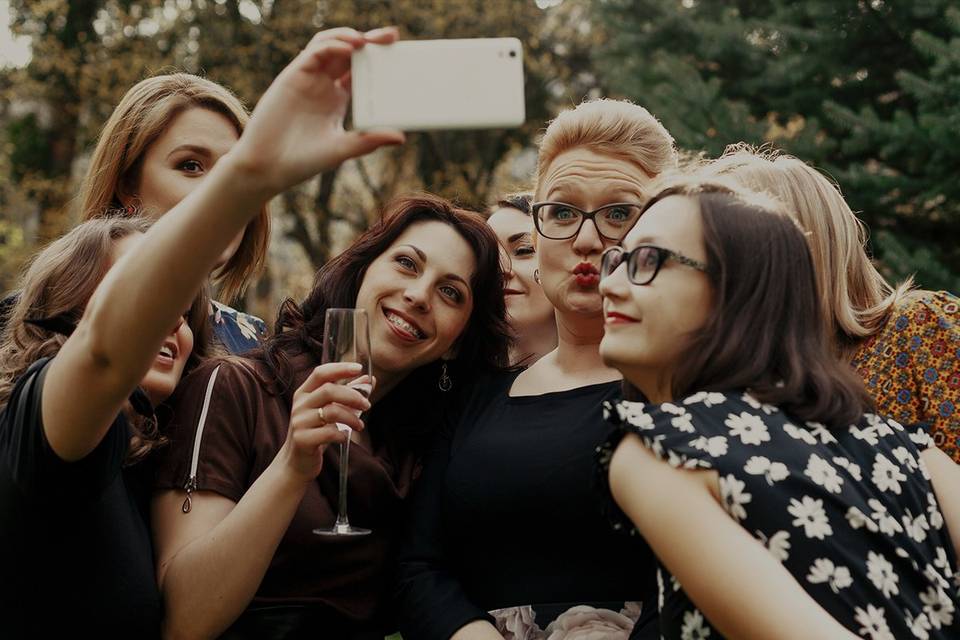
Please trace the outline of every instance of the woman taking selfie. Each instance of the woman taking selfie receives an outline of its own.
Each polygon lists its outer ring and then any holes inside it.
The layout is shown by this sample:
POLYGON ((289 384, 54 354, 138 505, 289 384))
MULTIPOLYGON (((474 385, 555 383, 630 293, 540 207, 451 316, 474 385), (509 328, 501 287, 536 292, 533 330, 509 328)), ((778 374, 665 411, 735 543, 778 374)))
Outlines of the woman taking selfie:
POLYGON ((823 334, 814 266, 804 235, 774 201, 741 195, 721 185, 678 185, 665 189, 651 201, 621 245, 605 252, 601 274, 607 328, 600 349, 605 361, 620 370, 629 386, 649 401, 608 403, 605 414, 618 431, 600 450, 601 474, 629 521, 613 516, 619 527, 643 536, 660 560, 661 633, 664 638, 954 638, 960 630, 956 576, 960 526, 960 471, 920 428, 908 430, 892 420, 870 413, 871 400, 855 372, 834 357, 830 336, 823 334))
MULTIPOLYGON (((206 296, 198 296, 183 317, 175 317, 155 347, 141 335, 141 327, 122 322, 127 303, 119 304, 119 283, 98 292, 89 315, 83 312, 107 270, 142 241, 147 221, 114 219, 85 222, 35 256, 20 283, 21 293, 12 311, 0 352, 0 404, 6 405, 0 424, 0 545, 5 573, 2 602, 5 635, 16 638, 55 637, 72 629, 113 638, 129 633, 141 637, 158 637, 161 611, 147 523, 142 515, 149 499, 152 453, 162 442, 152 408, 168 398, 184 371, 189 371, 208 350, 206 296), (42 603, 57 602, 59 616, 36 615, 42 603), (108 340, 105 328, 123 329, 124 340, 108 340), (124 369, 146 363, 150 368, 138 378, 124 369), (109 365, 100 367, 93 354, 110 354, 109 365), (129 404, 121 394, 133 392, 129 404)), ((157 274, 148 270, 126 284, 147 289, 157 274)))
POLYGON ((454 387, 468 389, 476 373, 506 367, 508 339, 496 238, 479 215, 458 210, 440 198, 425 196, 395 200, 377 224, 318 272, 313 290, 301 305, 288 300, 281 309, 278 332, 246 360, 211 361, 188 379, 172 402, 171 446, 160 469, 159 492, 153 511, 160 574, 170 628, 185 636, 238 638, 330 636, 340 638, 381 638, 393 628, 385 606, 402 509, 418 468, 422 447, 452 401, 454 387), (327 308, 365 309, 370 325, 370 356, 375 383, 369 402, 358 392, 334 382, 345 376, 343 363, 320 365, 327 308), (313 458, 298 465, 294 479, 278 480, 304 427, 319 427, 336 437, 336 421, 355 429, 349 461, 349 522, 372 531, 361 537, 320 536, 312 530, 335 524, 340 454, 324 440, 313 458))
POLYGON ((879 272, 865 250, 865 229, 843 198, 836 184, 817 170, 794 157, 735 144, 722 157, 703 166, 698 176, 725 175, 748 188, 767 192, 779 198, 804 229, 810 232, 810 244, 818 279, 822 312, 836 352, 859 372, 874 399, 878 412, 906 424, 923 424, 939 447, 960 463, 960 321, 960 300, 949 292, 913 290, 912 278, 893 287, 879 272))
MULTIPOLYGON (((279 76, 262 98, 251 123, 235 147, 189 195, 162 217, 134 246, 129 244, 137 223, 109 220, 83 226, 40 257, 24 283, 22 299, 13 311, 5 340, 0 387, 5 405, 0 420, 0 492, 3 496, 4 633, 18 637, 62 637, 79 634, 105 638, 158 637, 160 632, 160 603, 150 559, 151 547, 134 462, 156 436, 147 426, 154 406, 171 393, 192 352, 191 332, 183 317, 203 287, 214 264, 274 194, 349 158, 404 139, 400 132, 359 133, 343 131, 342 119, 347 99, 344 83, 351 52, 368 41, 395 39, 395 30, 362 35, 346 28, 320 33, 279 76), (74 278, 89 291, 102 273, 107 274, 86 301, 80 291, 68 290, 63 298, 50 299, 43 290, 64 294, 64 284, 74 278)), ((293 458, 299 461, 316 456, 315 444, 293 458)), ((194 327, 203 317, 189 316, 194 327)))
MULTIPOLYGON (((81 219, 90 219, 108 216, 142 216, 151 220, 157 220, 203 182, 216 164, 237 142, 250 117, 242 104, 228 89, 207 79, 184 73, 148 77, 128 90, 104 126, 80 191, 81 219)), ((263 265, 269 240, 269 218, 266 205, 225 248, 212 269, 211 280, 218 286, 220 298, 228 303, 237 300, 263 265)), ((218 339, 230 353, 239 353, 255 347, 267 335, 266 325, 258 318, 238 311, 221 302, 213 301, 210 310, 211 324, 218 339)))
POLYGON ((563 113, 549 125, 540 147, 534 216, 536 259, 543 291, 555 309, 559 346, 524 370, 486 377, 477 383, 456 420, 429 456, 411 508, 411 522, 401 554, 397 600, 405 639, 500 638, 505 634, 552 632, 595 617, 614 639, 629 636, 639 615, 636 638, 655 632, 653 556, 641 542, 623 540, 612 534, 599 512, 591 485, 593 473, 592 449, 603 441, 608 431, 597 410, 601 401, 619 396, 620 374, 601 363, 598 348, 604 330, 598 289, 600 257, 636 220, 654 176, 673 165, 676 158, 669 134, 646 109, 626 102, 598 100, 563 113))
POLYGON ((496 234, 501 246, 505 264, 505 298, 510 325, 514 336, 510 359, 512 365, 528 366, 557 346, 557 330, 553 307, 544 294, 540 285, 532 236, 535 232, 530 209, 532 194, 516 194, 503 197, 492 209, 487 221, 496 234))

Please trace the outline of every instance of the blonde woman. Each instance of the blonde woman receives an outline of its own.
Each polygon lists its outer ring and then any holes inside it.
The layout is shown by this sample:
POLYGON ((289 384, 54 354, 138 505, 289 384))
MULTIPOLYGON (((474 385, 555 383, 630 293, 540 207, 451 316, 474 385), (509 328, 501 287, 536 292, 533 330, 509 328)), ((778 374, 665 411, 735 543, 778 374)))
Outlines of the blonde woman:
POLYGON ((624 101, 595 100, 561 113, 549 126, 540 145, 533 216, 536 263, 543 292, 555 310, 558 346, 525 369, 486 377, 474 383, 459 420, 426 463, 411 510, 409 535, 400 555, 398 598, 402 633, 407 640, 476 640, 531 637, 587 626, 609 640, 657 636, 653 556, 645 544, 615 535, 599 512, 591 486, 594 469, 592 452, 607 434, 598 406, 620 395, 621 375, 601 362, 599 344, 605 330, 599 286, 600 256, 630 228, 650 194, 654 177, 677 163, 671 135, 645 108, 624 101))
POLYGON ((727 175, 748 188, 768 192, 783 202, 807 232, 815 266, 826 330, 833 336, 833 350, 856 367, 875 401, 878 413, 892 417, 904 424, 925 424, 937 445, 959 463, 960 459, 960 300, 949 292, 913 290, 911 279, 893 286, 879 273, 865 250, 866 229, 844 200, 836 183, 795 157, 736 144, 700 170, 700 175, 727 175))
MULTIPOLYGON (((195 189, 238 140, 249 118, 244 106, 227 88, 206 79, 183 72, 146 78, 128 90, 103 128, 80 192, 80 212, 83 220, 115 215, 142 216, 152 220, 158 219, 195 189)), ((211 322, 216 336, 231 353, 239 353, 257 346, 267 332, 265 323, 259 318, 235 310, 225 304, 237 299, 264 263, 269 237, 269 218, 266 205, 224 250, 213 267, 212 279, 219 287, 220 302, 214 301, 211 306, 211 322)))

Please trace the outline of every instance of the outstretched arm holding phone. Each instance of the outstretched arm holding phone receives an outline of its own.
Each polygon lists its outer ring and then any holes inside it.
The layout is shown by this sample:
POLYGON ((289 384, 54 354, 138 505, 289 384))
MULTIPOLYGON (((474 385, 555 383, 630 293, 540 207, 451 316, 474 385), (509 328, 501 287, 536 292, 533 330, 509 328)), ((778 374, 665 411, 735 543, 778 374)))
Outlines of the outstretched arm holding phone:
POLYGON ((384 42, 397 38, 394 29, 365 36, 351 29, 338 29, 318 34, 277 79, 262 98, 249 125, 236 147, 219 162, 204 183, 154 225, 142 247, 120 259, 90 300, 86 313, 50 368, 44 387, 43 419, 47 436, 56 453, 66 460, 79 460, 93 449, 107 431, 121 405, 148 371, 163 341, 196 294, 227 244, 239 234, 269 198, 317 173, 385 144, 403 142, 403 133, 390 131, 360 133, 344 131, 343 118, 349 96, 349 55, 371 38, 384 42))
MULTIPOLYGON (((112 315, 142 318, 159 337, 173 323, 172 311, 184 308, 228 240, 237 235, 270 197, 349 158, 365 154, 383 145, 403 143, 403 134, 395 131, 361 132, 344 131, 343 120, 349 97, 350 54, 368 42, 389 43, 397 38, 396 29, 381 29, 365 34, 342 27, 319 33, 275 80, 259 102, 238 144, 215 167, 202 184, 150 230, 151 239, 162 247, 179 246, 176 256, 159 251, 139 252, 112 273, 113 290, 123 290, 122 280, 133 276, 146 263, 159 262, 169 275, 160 287, 108 303, 122 307, 112 315)), ((219 510, 220 518, 210 529, 173 529, 163 516, 171 511, 154 506, 156 542, 158 577, 166 606, 166 635, 176 637, 212 637, 225 630, 251 599, 302 495, 306 467, 321 445, 337 440, 334 426, 299 423, 273 465, 235 506, 219 510)), ((93 313, 103 315, 107 301, 94 301, 93 313)), ((319 372, 327 377, 344 374, 340 370, 319 372)), ((109 333, 117 328, 105 320, 104 331, 109 333)), ((347 405, 352 400, 336 398, 347 405)))

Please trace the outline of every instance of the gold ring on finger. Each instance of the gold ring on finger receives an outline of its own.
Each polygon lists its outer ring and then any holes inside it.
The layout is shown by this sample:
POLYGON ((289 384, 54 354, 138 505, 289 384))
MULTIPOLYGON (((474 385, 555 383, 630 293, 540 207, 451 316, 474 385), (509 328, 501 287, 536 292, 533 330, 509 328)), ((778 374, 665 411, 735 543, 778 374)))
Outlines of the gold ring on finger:
POLYGON ((324 416, 324 411, 323 407, 319 407, 317 410, 318 412, 319 418, 322 424, 326 424, 326 420, 324 416))

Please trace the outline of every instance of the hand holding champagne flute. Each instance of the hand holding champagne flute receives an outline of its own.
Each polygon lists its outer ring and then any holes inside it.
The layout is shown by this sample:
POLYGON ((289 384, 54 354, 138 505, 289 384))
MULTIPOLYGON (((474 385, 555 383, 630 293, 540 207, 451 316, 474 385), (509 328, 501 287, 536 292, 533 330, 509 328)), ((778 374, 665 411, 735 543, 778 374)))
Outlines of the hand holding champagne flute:
MULTIPOLYGON (((372 390, 369 327, 366 312, 360 309, 328 309, 325 316, 323 350, 323 363, 354 363, 359 365, 359 375, 344 378, 339 382, 359 392, 365 397, 369 397, 372 390)), ((347 536, 366 535, 372 532, 368 529, 351 526, 347 514, 347 478, 350 443, 349 433, 351 426, 337 422, 338 430, 349 432, 340 445, 338 513, 336 521, 332 526, 314 529, 314 533, 321 535, 342 535, 347 536)), ((355 410, 358 419, 361 411, 355 410)))

